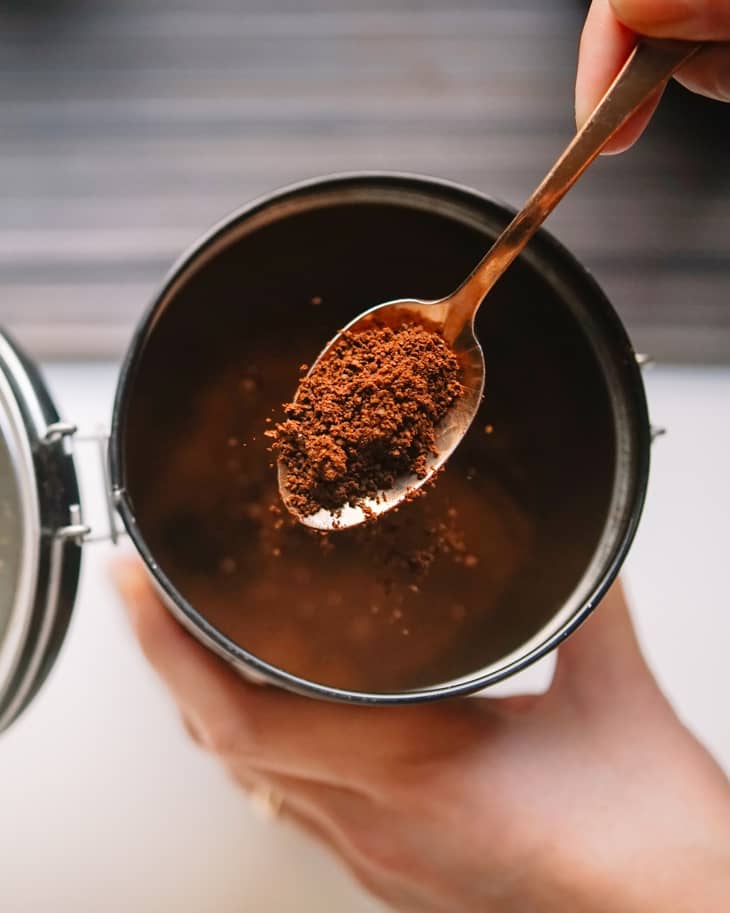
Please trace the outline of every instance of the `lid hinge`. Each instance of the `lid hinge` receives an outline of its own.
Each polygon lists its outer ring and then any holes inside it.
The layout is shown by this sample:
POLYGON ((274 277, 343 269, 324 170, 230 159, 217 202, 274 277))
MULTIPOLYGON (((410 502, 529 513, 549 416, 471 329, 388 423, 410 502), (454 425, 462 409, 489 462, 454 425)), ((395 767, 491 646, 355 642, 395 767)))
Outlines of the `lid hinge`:
POLYGON ((124 531, 118 525, 107 458, 109 435, 105 430, 79 435, 77 425, 67 422, 60 421, 49 424, 41 443, 47 446, 62 443, 71 457, 77 444, 93 444, 97 451, 103 486, 103 497, 108 531, 103 533, 94 533, 91 527, 84 520, 80 503, 71 505, 69 511, 69 524, 55 529, 55 538, 72 541, 79 545, 88 542, 110 541, 115 545, 124 531))

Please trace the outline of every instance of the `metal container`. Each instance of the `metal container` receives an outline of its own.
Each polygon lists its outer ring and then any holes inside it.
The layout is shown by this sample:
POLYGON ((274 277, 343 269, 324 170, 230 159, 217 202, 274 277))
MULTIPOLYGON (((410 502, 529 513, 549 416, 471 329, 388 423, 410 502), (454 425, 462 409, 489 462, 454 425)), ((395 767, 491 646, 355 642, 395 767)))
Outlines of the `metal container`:
MULTIPOLYGON (((338 536, 327 547, 283 526, 273 504, 273 478, 263 436, 274 409, 295 390, 300 362, 310 362, 324 341, 357 313, 376 302, 406 296, 436 299, 458 285, 514 211, 467 188, 430 179, 392 174, 356 174, 308 182, 259 200, 220 223, 175 265, 132 338, 119 380, 109 442, 109 497, 172 613, 198 639, 248 677, 316 697, 363 703, 413 702, 474 692, 516 673, 552 650, 591 613, 620 569, 637 528, 647 484, 651 433, 638 361, 621 322, 593 278, 556 240, 542 230, 494 290, 479 317, 477 328, 487 363, 486 397, 475 425, 431 494, 407 507, 389 532, 380 524, 351 542, 338 536)), ((8 349, 0 353, 3 436, 9 456, 0 467, 6 523, 17 524, 22 505, 23 568, 0 613, 0 728, 9 723, 36 690, 60 645, 78 573, 79 546, 85 535, 68 448, 73 428, 59 423, 36 374, 8 349), (33 408, 32 422, 19 412, 39 391, 45 409, 33 408), (50 594, 41 555, 55 567, 50 594), (57 474, 47 483, 49 454, 57 474), (55 512, 46 510, 51 487, 55 512)))

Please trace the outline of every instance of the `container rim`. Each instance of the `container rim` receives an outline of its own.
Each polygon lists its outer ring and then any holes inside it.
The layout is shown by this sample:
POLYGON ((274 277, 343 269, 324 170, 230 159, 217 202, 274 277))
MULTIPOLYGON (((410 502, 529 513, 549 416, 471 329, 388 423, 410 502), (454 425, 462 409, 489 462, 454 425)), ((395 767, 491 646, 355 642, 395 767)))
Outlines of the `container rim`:
POLYGON ((131 382, 160 309, 182 272, 238 226, 270 208, 316 194, 348 190, 401 190, 428 194, 462 209, 465 220, 468 208, 476 212, 492 206, 511 216, 515 211, 514 207, 464 185, 444 179, 404 172, 360 171, 334 174, 298 182, 261 196, 229 213, 193 244, 173 264, 136 327, 122 363, 114 400, 109 445, 110 476, 115 503, 129 536, 166 598, 175 617, 187 628, 195 631, 214 652, 260 681, 272 682, 298 694, 348 703, 382 705, 414 703, 472 694, 514 675, 553 651, 588 618, 614 581, 634 539, 643 508, 648 482, 651 436, 645 394, 640 369, 627 334, 612 305, 590 272, 551 234, 541 227, 529 245, 556 266, 555 275, 568 275, 573 283, 583 285, 601 313, 602 327, 615 350, 627 353, 620 365, 634 442, 627 502, 632 505, 615 536, 615 542, 598 575, 598 579, 581 606, 554 631, 529 650, 495 669, 479 670, 470 675, 433 686, 396 692, 374 692, 343 689, 305 679, 264 661, 223 634, 186 600, 159 566, 140 531, 124 481, 123 429, 131 382))

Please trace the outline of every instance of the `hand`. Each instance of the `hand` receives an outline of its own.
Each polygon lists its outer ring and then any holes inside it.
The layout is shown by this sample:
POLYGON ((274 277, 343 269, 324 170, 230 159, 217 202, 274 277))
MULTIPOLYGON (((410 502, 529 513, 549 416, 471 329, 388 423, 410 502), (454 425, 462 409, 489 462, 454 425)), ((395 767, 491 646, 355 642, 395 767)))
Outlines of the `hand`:
MULTIPOLYGON (((581 37, 576 87, 576 122, 580 129, 626 60, 636 41, 636 34, 658 37, 721 42, 715 46, 702 50, 679 71, 676 78, 691 91, 726 102, 730 100, 730 0, 593 0, 581 37)), ((605 152, 620 152, 630 147, 643 132, 659 101, 660 92, 643 106, 606 147, 605 152)))
POLYGON ((193 737, 217 758, 244 788, 267 787, 283 798, 281 813, 331 848, 366 888, 400 910, 460 913, 519 911, 602 913, 699 910, 709 913, 730 910, 730 786, 721 771, 678 721, 653 680, 639 651, 621 589, 615 586, 592 617, 561 649, 551 691, 538 697, 473 699, 397 708, 369 708, 325 703, 250 685, 183 631, 161 604, 137 562, 118 566, 116 576, 143 650, 169 688, 193 737))

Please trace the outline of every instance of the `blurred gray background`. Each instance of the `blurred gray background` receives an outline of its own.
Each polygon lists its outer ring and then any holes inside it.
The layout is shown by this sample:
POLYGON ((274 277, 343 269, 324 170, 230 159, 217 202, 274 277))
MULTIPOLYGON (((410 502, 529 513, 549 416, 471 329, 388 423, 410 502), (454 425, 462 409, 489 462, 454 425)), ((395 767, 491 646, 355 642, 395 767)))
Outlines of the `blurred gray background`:
MULTIPOLYGON (((214 221, 255 196, 292 181, 347 169, 397 169, 446 176, 519 206, 570 136, 577 43, 587 4, 570 0, 95 0, 0 0, 0 318, 35 355, 46 357, 118 357, 153 290, 177 255, 214 221)), ((730 108, 693 97, 674 86, 644 141, 628 155, 599 161, 550 220, 549 227, 594 272, 627 323, 637 347, 668 361, 730 362, 730 108)))

